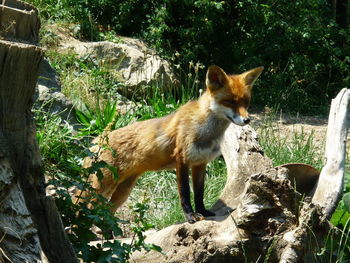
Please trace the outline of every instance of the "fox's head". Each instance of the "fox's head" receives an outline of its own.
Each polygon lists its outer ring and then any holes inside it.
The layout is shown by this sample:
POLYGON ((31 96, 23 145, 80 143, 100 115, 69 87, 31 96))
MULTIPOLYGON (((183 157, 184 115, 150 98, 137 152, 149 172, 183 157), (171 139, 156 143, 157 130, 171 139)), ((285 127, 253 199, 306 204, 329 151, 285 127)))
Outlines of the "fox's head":
POLYGON ((263 67, 258 67, 238 75, 227 75, 219 66, 209 66, 206 76, 206 82, 207 90, 210 94, 212 98, 210 105, 210 109, 216 114, 220 115, 220 117, 225 118, 238 125, 243 126, 249 123, 250 119, 247 111, 250 104, 252 86, 263 70, 263 67))

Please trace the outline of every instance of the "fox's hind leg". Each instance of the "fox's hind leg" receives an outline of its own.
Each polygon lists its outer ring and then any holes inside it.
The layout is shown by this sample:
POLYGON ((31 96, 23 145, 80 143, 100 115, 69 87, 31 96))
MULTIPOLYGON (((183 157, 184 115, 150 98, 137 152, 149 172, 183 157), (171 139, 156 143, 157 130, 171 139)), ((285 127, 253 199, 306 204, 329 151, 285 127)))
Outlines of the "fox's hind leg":
POLYGON ((111 210, 114 214, 118 208, 119 207, 126 201, 132 190, 136 184, 139 175, 135 175, 137 176, 131 176, 128 178, 119 183, 111 197, 110 201, 113 205, 113 207, 111 210))

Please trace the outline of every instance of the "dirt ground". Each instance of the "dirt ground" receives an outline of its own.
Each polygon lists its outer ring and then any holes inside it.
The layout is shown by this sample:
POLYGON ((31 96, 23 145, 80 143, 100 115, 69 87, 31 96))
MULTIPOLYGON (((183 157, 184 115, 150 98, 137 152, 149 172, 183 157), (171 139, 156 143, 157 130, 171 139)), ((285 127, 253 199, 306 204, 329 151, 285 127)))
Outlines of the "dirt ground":
MULTIPOLYGON (((294 116, 280 113, 272 117, 267 113, 251 113, 252 120, 251 125, 256 129, 257 129, 268 122, 269 123, 278 130, 281 135, 285 135, 289 139, 295 132, 299 133, 303 132, 307 137, 313 132, 314 143, 319 151, 323 152, 326 136, 328 120, 326 117, 306 116, 300 116, 302 115, 294 116)), ((348 136, 349 141, 350 136, 348 136)))

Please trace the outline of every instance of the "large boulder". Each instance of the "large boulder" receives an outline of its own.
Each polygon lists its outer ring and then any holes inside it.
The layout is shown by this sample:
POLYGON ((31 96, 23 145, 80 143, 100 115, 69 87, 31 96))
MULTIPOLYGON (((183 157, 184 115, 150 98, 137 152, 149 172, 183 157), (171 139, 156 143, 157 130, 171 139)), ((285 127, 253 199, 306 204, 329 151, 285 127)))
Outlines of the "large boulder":
POLYGON ((73 104, 61 91, 61 86, 57 72, 54 70, 46 59, 43 59, 40 65, 37 84, 37 88, 34 95, 34 99, 35 103, 34 105, 36 109, 42 108, 51 113, 60 115, 63 120, 67 120, 70 124, 75 124, 75 114, 73 104))
MULTIPOLYGON (((150 93, 149 86, 154 84, 163 93, 168 92, 177 86, 178 82, 171 68, 170 63, 160 57, 151 49, 146 46, 144 42, 136 39, 121 37, 120 42, 116 43, 107 41, 95 42, 83 42, 73 37, 67 29, 53 27, 51 29, 58 41, 58 51, 63 54, 68 53, 75 53, 80 57, 84 57, 89 56, 92 60, 97 60, 100 65, 111 72, 113 76, 116 76, 116 81, 122 83, 122 85, 117 85, 117 90, 119 94, 115 94, 115 99, 117 103, 117 111, 123 114, 132 110, 137 106, 128 99, 132 98, 144 98, 150 93)), ((61 92, 61 85, 58 74, 51 66, 47 60, 43 60, 40 66, 36 92, 34 100, 36 108, 44 107, 45 110, 54 114, 59 114, 62 118, 75 126, 76 122, 74 109, 72 101, 61 92)))
POLYGON ((68 36, 62 31, 57 34, 61 38, 60 45, 61 51, 69 52, 73 51, 82 57, 85 56, 98 60, 100 64, 105 66, 110 70, 115 72, 119 79, 123 84, 118 91, 129 98, 136 97, 142 98, 149 93, 148 86, 155 85, 160 89, 162 93, 168 92, 178 86, 178 81, 172 70, 170 63, 163 59, 153 50, 149 48, 143 41, 124 37, 120 37, 120 42, 116 43, 107 41, 95 42, 82 42, 68 36))

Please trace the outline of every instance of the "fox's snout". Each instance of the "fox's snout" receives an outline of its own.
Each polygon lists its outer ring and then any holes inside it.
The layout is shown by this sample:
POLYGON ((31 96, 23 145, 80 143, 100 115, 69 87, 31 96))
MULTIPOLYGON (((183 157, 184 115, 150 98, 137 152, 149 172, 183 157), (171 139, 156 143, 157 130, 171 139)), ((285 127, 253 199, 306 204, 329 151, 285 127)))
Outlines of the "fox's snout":
POLYGON ((247 110, 247 107, 243 106, 235 107, 227 107, 223 106, 227 109, 225 109, 226 113, 226 117, 232 122, 237 125, 242 126, 249 124, 251 120, 249 116, 249 114, 247 110))
POLYGON ((233 118, 228 116, 227 116, 229 120, 235 124, 240 126, 244 126, 250 123, 251 119, 248 117, 243 117, 239 115, 234 115, 233 118))

